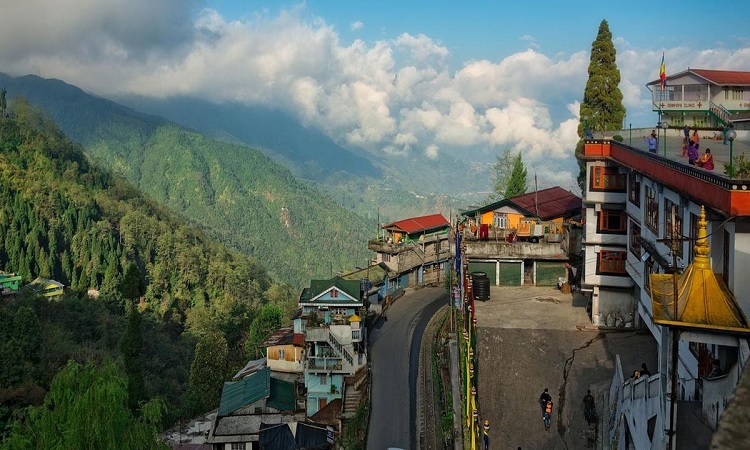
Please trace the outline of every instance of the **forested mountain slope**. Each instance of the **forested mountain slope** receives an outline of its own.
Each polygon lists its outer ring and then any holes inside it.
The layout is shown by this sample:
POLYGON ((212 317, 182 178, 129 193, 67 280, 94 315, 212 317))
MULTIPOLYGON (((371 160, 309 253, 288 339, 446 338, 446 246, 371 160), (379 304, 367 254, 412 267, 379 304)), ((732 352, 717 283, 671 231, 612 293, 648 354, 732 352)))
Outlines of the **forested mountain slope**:
POLYGON ((46 80, 33 76, 13 78, 0 74, 0 86, 7 86, 9 98, 24 97, 50 115, 75 140, 81 143, 90 157, 116 173, 120 173, 142 191, 188 219, 222 242, 262 261, 268 270, 280 280, 301 287, 312 278, 327 276, 340 269, 364 264, 366 260, 366 239, 375 231, 375 223, 367 225, 365 219, 346 209, 310 185, 296 179, 290 171, 271 160, 261 152, 241 145, 210 139, 160 118, 139 113, 107 100, 91 96, 77 88, 57 80, 46 80))
MULTIPOLYGON (((186 406, 185 395, 195 338, 218 335, 227 350, 224 360, 213 359, 218 366, 216 386, 220 390, 225 375, 245 363, 246 352, 254 354, 253 342, 245 343, 257 312, 272 305, 285 305, 296 299, 297 290, 274 283, 263 267, 248 256, 225 247, 156 202, 145 197, 125 179, 91 164, 79 144, 71 143, 53 123, 23 101, 15 101, 7 117, 0 116, 0 269, 22 275, 24 284, 38 276, 53 278, 66 284, 68 292, 63 299, 51 302, 22 294, 0 298, 0 430, 2 436, 3 422, 16 408, 39 402, 55 373, 71 358, 80 362, 120 357, 118 350, 126 324, 123 314, 129 301, 141 299, 139 307, 144 317, 142 351, 135 352, 145 376, 144 398, 163 397, 169 408, 169 419, 196 412, 186 406), (135 295, 126 297, 124 285, 135 295)), ((218 395, 207 397, 218 402, 218 395)))

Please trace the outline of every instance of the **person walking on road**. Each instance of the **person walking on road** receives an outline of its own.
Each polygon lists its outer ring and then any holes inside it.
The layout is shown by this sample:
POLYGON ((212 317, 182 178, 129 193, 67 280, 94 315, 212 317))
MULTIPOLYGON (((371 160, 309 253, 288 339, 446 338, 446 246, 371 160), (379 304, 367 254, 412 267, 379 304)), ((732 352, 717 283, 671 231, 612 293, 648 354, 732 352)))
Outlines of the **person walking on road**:
POLYGON ((586 420, 589 425, 596 422, 596 409, 595 400, 589 389, 583 399, 584 409, 584 415, 586 420))
POLYGON ((548 388, 545 388, 543 392, 540 396, 539 401, 542 414, 543 416, 544 414, 547 402, 551 402, 552 399, 548 391, 548 388))
POLYGON ((543 419, 546 432, 550 430, 551 422, 551 416, 553 405, 552 401, 548 401, 545 406, 544 412, 543 415, 543 419))

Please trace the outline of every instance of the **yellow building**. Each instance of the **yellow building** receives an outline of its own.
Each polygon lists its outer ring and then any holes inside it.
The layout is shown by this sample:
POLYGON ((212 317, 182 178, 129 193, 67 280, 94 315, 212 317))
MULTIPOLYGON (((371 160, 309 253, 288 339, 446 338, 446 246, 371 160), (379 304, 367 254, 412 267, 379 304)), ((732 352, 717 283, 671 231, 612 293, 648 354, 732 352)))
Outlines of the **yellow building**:
POLYGON ((64 285, 58 281, 38 277, 25 287, 36 294, 49 298, 61 296, 63 295, 64 285))

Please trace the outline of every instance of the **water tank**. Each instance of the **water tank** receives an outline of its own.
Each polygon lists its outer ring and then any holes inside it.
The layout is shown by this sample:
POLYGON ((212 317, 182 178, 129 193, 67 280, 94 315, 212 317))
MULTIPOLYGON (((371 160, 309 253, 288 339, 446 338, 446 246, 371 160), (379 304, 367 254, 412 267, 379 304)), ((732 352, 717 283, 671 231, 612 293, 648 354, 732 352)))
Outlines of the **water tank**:
POLYGON ((485 272, 474 272, 470 275, 472 276, 474 296, 475 300, 485 301, 490 299, 490 281, 485 272))

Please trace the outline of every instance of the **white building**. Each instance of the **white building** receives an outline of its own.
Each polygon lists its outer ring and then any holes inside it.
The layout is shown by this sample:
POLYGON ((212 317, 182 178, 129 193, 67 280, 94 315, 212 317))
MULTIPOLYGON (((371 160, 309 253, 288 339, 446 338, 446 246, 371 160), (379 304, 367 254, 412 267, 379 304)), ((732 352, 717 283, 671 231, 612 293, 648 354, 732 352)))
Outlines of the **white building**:
MULTIPOLYGON (((584 202, 586 212, 583 287, 591 294, 591 311, 594 324, 607 327, 645 327, 650 331, 659 350, 659 366, 651 377, 628 380, 620 374, 616 376, 609 404, 613 407, 610 440, 614 448, 624 448, 624 442, 637 449, 665 449, 670 438, 660 430, 670 429, 671 356, 670 326, 681 328, 678 350, 677 441, 684 433, 709 434, 714 430, 749 355, 747 317, 750 308, 750 225, 750 181, 732 180, 687 164, 638 150, 617 141, 586 141, 582 158, 586 160, 587 174, 584 202), (667 273, 675 260, 680 272, 688 268, 679 283, 677 318, 669 314, 671 310, 652 303, 652 274, 667 273), (696 253, 701 207, 705 207, 707 240, 707 269, 701 271, 701 284, 689 277, 695 275, 696 253), (715 312, 720 310, 727 317, 732 310, 736 323, 725 327, 715 312), (719 359, 723 376, 709 379, 712 361, 719 359), (675 235, 681 240, 673 255, 669 240, 675 235), (695 423, 688 421, 693 415, 702 418, 695 423), (696 414, 680 414, 692 409, 696 414)), ((661 286, 653 292, 672 295, 661 286)))

